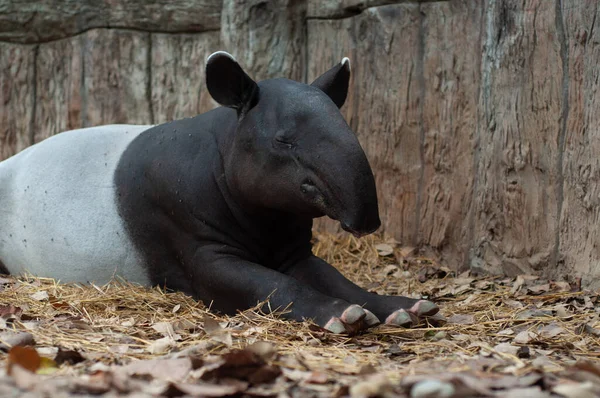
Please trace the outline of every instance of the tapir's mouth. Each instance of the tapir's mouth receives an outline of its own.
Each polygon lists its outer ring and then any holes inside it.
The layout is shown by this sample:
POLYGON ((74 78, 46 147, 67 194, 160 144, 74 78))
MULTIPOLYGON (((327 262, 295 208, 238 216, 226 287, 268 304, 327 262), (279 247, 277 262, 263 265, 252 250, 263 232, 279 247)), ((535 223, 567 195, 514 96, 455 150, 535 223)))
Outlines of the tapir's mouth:
POLYGON ((377 225, 369 230, 363 230, 361 231, 354 229, 348 225, 342 222, 340 224, 343 230, 347 231, 353 235, 357 238, 368 235, 376 231, 379 227, 379 225, 377 225))

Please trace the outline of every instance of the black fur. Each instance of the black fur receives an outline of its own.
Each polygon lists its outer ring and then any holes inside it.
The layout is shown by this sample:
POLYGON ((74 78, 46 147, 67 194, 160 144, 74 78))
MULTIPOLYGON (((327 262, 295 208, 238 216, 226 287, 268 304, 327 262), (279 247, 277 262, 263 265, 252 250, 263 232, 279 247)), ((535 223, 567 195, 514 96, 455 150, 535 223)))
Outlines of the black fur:
POLYGON ((348 281, 330 265, 312 255, 310 239, 313 218, 326 215, 339 220, 344 228, 358 235, 372 232, 380 226, 373 174, 359 143, 338 110, 346 96, 350 69, 337 66, 315 87, 283 79, 274 79, 255 84, 231 58, 217 56, 208 62, 216 67, 207 68, 208 87, 213 97, 231 108, 219 108, 193 118, 175 121, 151 128, 134 140, 121 158, 115 176, 120 214, 135 245, 142 253, 152 282, 191 294, 217 310, 229 313, 250 307, 274 293, 270 299, 271 308, 283 308, 293 302, 292 311, 287 316, 294 319, 312 318, 322 325, 333 316, 337 316, 351 303, 364 305, 381 318, 400 308, 409 308, 416 300, 370 294, 348 281), (223 79, 237 79, 233 85, 223 79))

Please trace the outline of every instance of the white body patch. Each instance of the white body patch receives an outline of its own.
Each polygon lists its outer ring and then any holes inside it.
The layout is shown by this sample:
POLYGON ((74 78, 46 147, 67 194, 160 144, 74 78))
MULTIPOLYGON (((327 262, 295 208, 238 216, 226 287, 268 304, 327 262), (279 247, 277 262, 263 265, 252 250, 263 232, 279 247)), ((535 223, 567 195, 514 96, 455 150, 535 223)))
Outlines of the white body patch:
POLYGON ((104 283, 117 274, 129 281, 145 285, 150 283, 140 257, 133 245, 118 214, 113 178, 114 172, 121 155, 134 138, 152 126, 110 125, 69 131, 49 138, 0 163, 0 259, 12 275, 28 272, 38 276, 55 278, 65 282, 89 282, 104 283))

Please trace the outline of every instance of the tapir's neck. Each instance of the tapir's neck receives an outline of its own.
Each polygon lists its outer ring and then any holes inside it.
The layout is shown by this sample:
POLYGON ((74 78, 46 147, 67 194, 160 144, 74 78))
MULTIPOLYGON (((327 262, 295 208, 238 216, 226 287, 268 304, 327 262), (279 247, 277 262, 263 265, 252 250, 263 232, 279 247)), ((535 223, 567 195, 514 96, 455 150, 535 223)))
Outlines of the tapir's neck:
POLYGON ((236 111, 224 108, 214 115, 221 120, 213 124, 213 132, 218 148, 218 160, 213 165, 216 184, 229 211, 239 228, 233 229, 229 232, 236 235, 235 239, 241 243, 256 256, 260 258, 261 263, 276 268, 288 262, 298 261, 299 257, 310 255, 312 230, 312 218, 266 208, 261 206, 238 190, 232 176, 232 172, 236 166, 234 148, 237 123, 236 111))

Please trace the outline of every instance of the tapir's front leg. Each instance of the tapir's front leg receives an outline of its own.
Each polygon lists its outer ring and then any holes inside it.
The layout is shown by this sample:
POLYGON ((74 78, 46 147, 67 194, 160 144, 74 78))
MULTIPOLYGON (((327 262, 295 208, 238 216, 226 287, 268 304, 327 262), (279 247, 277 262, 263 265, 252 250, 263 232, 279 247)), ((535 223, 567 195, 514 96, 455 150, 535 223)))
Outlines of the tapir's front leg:
POLYGON ((318 291, 324 294, 342 299, 350 303, 362 305, 387 324, 408 327, 413 325, 417 322, 419 317, 430 316, 438 312, 438 308, 433 302, 408 298, 400 296, 383 296, 368 292, 346 279, 337 269, 318 257, 313 255, 300 261, 284 272, 298 280, 311 286, 318 291))
POLYGON ((289 308, 291 311, 283 316, 299 321, 311 319, 321 326, 333 332, 340 333, 346 332, 353 333, 379 323, 375 316, 367 310, 341 299, 329 296, 294 278, 260 265, 232 255, 209 255, 207 260, 206 255, 198 256, 193 274, 195 296, 214 309, 229 314, 252 307, 269 298, 269 305, 272 310, 289 308))

